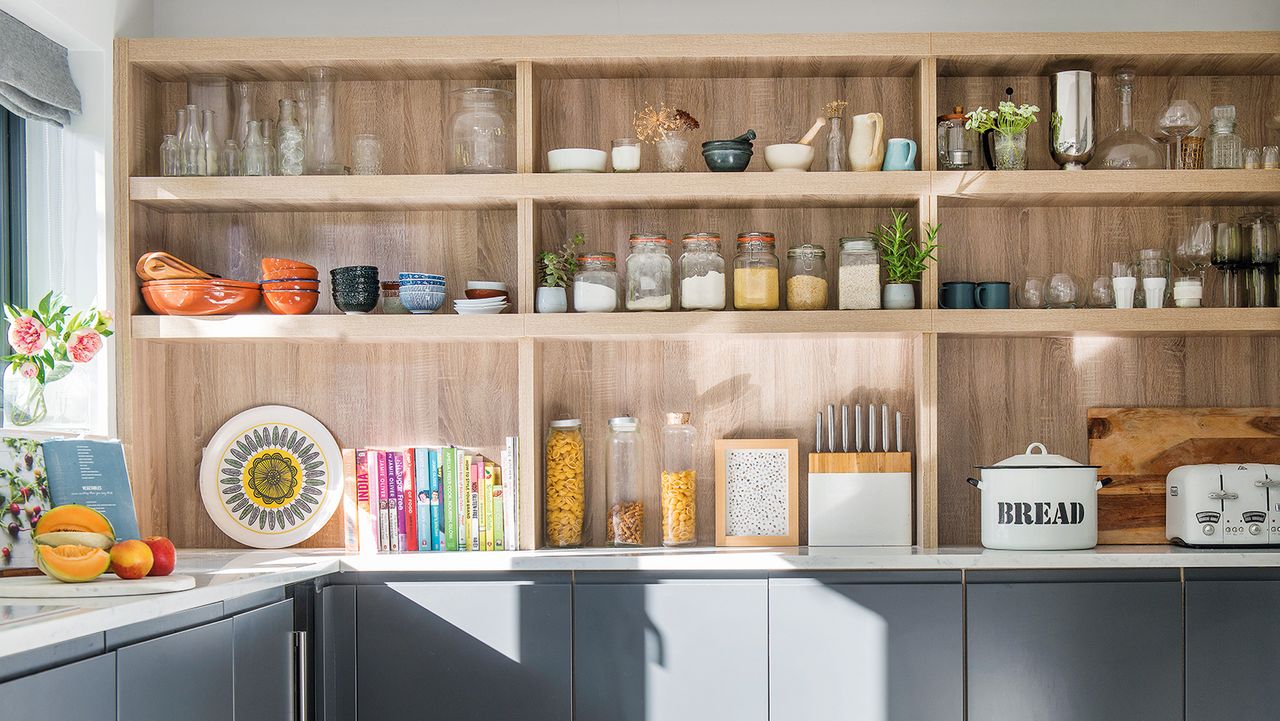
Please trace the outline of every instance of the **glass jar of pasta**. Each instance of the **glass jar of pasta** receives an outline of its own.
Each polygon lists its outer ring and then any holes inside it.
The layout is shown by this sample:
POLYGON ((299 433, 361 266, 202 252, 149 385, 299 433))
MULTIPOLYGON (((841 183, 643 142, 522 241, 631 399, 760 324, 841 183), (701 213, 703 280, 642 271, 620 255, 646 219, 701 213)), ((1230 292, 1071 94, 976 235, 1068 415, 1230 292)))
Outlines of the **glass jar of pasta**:
POLYGON ((626 416, 609 419, 609 435, 606 442, 606 469, 608 504, 606 524, 606 543, 610 546, 644 546, 644 530, 645 512, 642 497, 640 473, 640 438, 637 418, 626 416))
POLYGON ((696 542, 696 473, 694 469, 694 449, 696 430, 690 423, 690 413, 686 412, 666 413, 666 423, 662 429, 660 441, 661 485, 660 489, 662 540, 663 546, 678 546, 691 545, 696 542))
POLYGON ((550 422, 545 445, 544 497, 545 523, 544 533, 546 546, 556 548, 582 546, 584 510, 585 506, 585 446, 581 430, 582 421, 578 419, 563 419, 550 422))
POLYGON ((734 260, 734 307, 739 310, 776 310, 779 306, 779 261, 774 251, 776 239, 772 232, 747 232, 737 235, 737 254, 734 260))

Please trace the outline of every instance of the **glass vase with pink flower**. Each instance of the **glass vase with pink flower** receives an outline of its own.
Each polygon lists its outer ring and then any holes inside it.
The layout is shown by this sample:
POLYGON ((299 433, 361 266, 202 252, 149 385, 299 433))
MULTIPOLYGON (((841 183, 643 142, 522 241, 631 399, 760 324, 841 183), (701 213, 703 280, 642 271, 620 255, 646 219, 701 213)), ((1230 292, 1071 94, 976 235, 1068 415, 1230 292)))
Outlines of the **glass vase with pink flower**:
POLYGON ((65 304, 61 295, 51 292, 43 297, 35 308, 20 308, 5 304, 4 311, 8 327, 6 337, 10 352, 1 359, 5 362, 4 387, 5 425, 10 426, 28 426, 41 422, 46 416, 45 388, 50 384, 68 376, 77 365, 90 362, 103 349, 105 338, 112 336, 110 313, 93 308, 75 312, 65 304))

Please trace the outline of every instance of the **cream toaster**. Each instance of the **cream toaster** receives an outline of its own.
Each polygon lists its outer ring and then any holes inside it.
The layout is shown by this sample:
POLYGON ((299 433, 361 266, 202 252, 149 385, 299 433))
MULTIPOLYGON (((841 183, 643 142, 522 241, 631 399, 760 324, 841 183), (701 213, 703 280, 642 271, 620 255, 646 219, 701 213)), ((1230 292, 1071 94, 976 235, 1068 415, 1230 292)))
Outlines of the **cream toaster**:
POLYGON ((1166 537, 1173 542, 1191 547, 1250 546, 1280 545, 1280 465, 1246 464, 1204 464, 1180 466, 1169 472, 1166 479, 1166 537))

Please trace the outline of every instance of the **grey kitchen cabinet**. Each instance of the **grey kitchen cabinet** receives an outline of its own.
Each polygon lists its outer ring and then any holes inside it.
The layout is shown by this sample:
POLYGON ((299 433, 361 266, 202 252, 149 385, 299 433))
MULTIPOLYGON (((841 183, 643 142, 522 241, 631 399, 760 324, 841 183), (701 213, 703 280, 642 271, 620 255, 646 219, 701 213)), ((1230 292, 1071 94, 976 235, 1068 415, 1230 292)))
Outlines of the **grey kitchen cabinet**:
POLYGON ((356 587, 356 716, 363 721, 404 718, 517 719, 524 721, 562 721, 571 718, 571 623, 572 593, 567 574, 561 582, 547 580, 399 582, 356 587))
POLYGON ((769 583, 769 721, 849 720, 854 721, 960 721, 963 717, 964 623, 963 591, 960 572, 901 573, 877 572, 861 574, 827 574, 815 577, 771 579, 769 583))
POLYGON ((1276 609, 1280 607, 1280 574, 1273 570, 1187 570, 1185 594, 1187 719, 1251 719, 1274 718, 1280 703, 1280 686, 1277 682, 1274 665, 1275 649, 1280 646, 1280 625, 1276 619, 1276 609))
POLYGON ((233 647, 233 618, 219 621, 120 648, 116 650, 117 670, 116 687, 118 719, 131 721, 172 721, 175 717, 188 721, 227 721, 234 718, 233 647))
POLYGON ((77 721, 116 721, 116 658, 114 652, 102 655, 17 679, 0 685, 0 719, 73 719, 77 721))
POLYGON ((672 719, 733 719, 737 721, 765 721, 768 717, 768 588, 766 579, 668 580, 629 582, 606 573, 594 580, 591 574, 578 574, 575 585, 574 610, 574 680, 576 721, 668 721, 672 719))
POLYGON ((1127 569, 1122 572, 970 572, 967 577, 967 667, 969 721, 1081 721, 1166 721, 1183 718, 1184 695, 1182 659, 1182 592, 1178 570, 1127 569))
POLYGON ((285 600, 232 617, 233 633, 233 665, 235 721, 288 721, 295 718, 295 670, 293 644, 294 611, 292 600, 285 600))

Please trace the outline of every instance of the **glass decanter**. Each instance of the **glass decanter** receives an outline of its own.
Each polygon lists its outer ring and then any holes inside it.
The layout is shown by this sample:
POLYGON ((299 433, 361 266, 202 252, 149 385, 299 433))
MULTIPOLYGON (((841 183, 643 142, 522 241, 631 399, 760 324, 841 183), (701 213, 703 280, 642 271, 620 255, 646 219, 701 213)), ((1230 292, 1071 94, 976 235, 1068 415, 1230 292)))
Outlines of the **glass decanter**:
POLYGON ((1235 132, 1236 124, 1236 107, 1232 105, 1219 105, 1212 108, 1212 130, 1207 142, 1208 167, 1212 169, 1236 169, 1244 167, 1242 138, 1235 132))
POLYGON ((1151 139, 1133 127, 1132 114, 1132 101, 1135 73, 1128 69, 1121 69, 1115 76, 1117 93, 1120 107, 1120 118, 1118 128, 1098 144, 1097 151, 1088 168, 1093 169, 1163 169, 1165 155, 1151 139))

